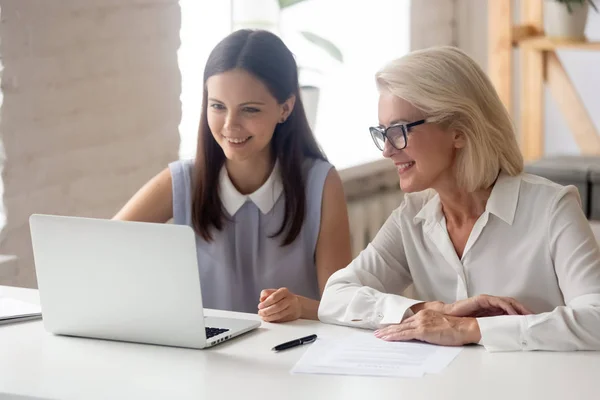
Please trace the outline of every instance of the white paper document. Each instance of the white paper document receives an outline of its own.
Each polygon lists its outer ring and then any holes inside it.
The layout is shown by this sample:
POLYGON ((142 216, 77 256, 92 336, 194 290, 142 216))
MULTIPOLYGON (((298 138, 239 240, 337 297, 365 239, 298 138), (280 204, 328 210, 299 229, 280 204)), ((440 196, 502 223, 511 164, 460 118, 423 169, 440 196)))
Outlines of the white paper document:
POLYGON ((41 315, 41 310, 40 306, 19 300, 0 296, 0 323, 13 322, 19 321, 24 319, 39 318, 41 315))
POLYGON ((292 374, 327 374, 377 376, 406 377, 420 377, 427 373, 440 373, 460 352, 463 347, 445 347, 416 342, 387 342, 375 337, 372 332, 367 333, 358 333, 344 338, 318 339, 314 342, 291 370, 292 374))

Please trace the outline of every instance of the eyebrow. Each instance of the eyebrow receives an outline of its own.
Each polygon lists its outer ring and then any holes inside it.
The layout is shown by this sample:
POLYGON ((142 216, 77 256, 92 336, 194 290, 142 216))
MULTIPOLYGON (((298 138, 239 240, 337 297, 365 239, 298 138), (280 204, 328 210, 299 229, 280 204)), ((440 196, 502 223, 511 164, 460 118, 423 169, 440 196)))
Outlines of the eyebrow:
MULTIPOLYGON (((401 119, 396 119, 392 121, 391 121, 388 127, 391 126, 399 124, 407 124, 408 122, 407 120, 401 119)), ((382 128, 386 128, 386 126, 382 124, 379 124, 378 127, 382 128)))
MULTIPOLYGON (((248 101, 250 102, 246 102, 239 104, 239 106, 256 105, 265 105, 265 103, 264 102, 252 101, 248 101)), ((213 102, 223 103, 223 102, 215 98, 208 98, 209 101, 215 101, 213 102)))

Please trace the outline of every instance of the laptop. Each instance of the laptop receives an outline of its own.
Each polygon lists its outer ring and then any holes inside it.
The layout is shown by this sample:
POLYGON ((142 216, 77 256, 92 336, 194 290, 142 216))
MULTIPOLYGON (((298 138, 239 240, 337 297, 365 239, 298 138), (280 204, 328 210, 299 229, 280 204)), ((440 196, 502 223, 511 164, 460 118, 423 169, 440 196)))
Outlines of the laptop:
POLYGON ((204 317, 194 231, 189 226, 35 214, 30 217, 31 236, 44 326, 46 330, 55 334, 200 349, 213 346, 259 327, 260 321, 248 319, 204 317))

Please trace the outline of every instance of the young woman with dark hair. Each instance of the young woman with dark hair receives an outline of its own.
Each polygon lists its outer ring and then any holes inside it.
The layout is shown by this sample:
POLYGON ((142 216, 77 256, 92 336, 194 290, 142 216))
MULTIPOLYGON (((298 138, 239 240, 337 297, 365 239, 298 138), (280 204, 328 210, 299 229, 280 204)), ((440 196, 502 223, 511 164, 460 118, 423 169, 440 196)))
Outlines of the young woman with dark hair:
POLYGON ((280 322, 303 318, 316 319, 320 296, 330 275, 351 261, 347 208, 340 177, 319 148, 310 129, 300 97, 296 62, 291 52, 277 36, 265 31, 241 30, 233 33, 220 42, 210 54, 204 73, 203 99, 196 159, 175 161, 140 189, 114 219, 165 223, 172 218, 174 223, 191 225, 197 234, 197 251, 204 307, 245 312, 257 312, 265 321, 280 322))

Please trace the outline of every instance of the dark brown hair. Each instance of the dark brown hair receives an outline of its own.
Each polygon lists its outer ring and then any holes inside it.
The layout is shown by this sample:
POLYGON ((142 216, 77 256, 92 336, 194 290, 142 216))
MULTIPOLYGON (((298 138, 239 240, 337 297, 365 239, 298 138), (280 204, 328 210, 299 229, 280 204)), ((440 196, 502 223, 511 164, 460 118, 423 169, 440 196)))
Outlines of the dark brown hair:
POLYGON ((274 236, 286 233, 282 245, 287 245, 293 242, 300 232, 304 221, 306 204, 305 181, 302 171, 302 163, 308 158, 326 160, 315 139, 308 123, 300 96, 297 66, 293 55, 278 36, 267 31, 255 30, 239 30, 226 37, 214 48, 209 57, 204 72, 203 99, 195 164, 192 205, 192 223, 196 232, 206 240, 212 240, 211 229, 221 230, 226 216, 220 199, 219 186, 219 173, 225 161, 224 152, 215 140, 210 130, 207 119, 207 95, 206 82, 212 76, 236 69, 241 69, 251 74, 263 82, 276 100, 281 104, 295 94, 296 100, 292 112, 284 122, 277 125, 270 143, 273 155, 279 162, 285 200, 284 218, 281 226, 274 236))

